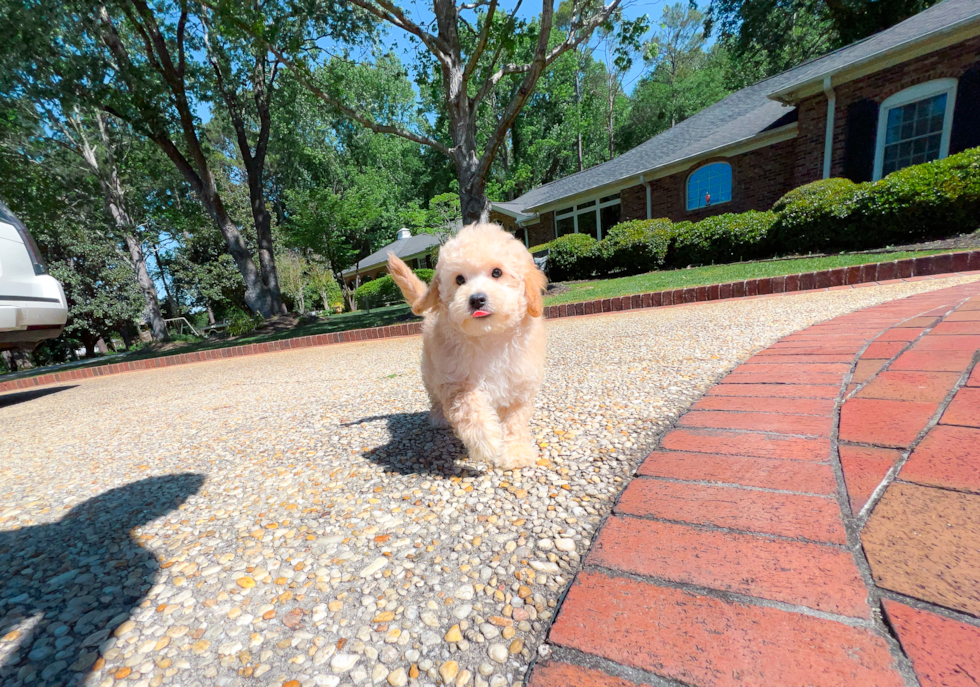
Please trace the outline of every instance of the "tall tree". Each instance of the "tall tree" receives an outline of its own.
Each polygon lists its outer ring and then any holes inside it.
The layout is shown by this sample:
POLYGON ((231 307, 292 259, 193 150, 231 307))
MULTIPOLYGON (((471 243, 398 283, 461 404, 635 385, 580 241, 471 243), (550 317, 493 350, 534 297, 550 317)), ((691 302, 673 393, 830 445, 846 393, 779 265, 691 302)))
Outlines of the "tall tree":
POLYGON ((939 0, 710 0, 705 18, 705 29, 708 34, 717 29, 719 38, 740 68, 731 72, 731 85, 737 88, 793 67, 805 61, 883 30, 935 4, 939 0))
POLYGON ((616 153, 615 134, 617 127, 616 115, 619 103, 626 99, 623 87, 624 79, 632 68, 634 59, 643 50, 642 39, 650 28, 646 14, 633 21, 626 21, 618 11, 615 17, 601 29, 602 42, 605 61, 606 89, 606 131, 608 138, 608 159, 612 160, 616 153))
MULTIPOLYGON (((537 22, 538 34, 532 58, 525 62, 509 62, 516 11, 505 17, 498 17, 497 0, 471 4, 445 0, 433 0, 430 18, 419 22, 412 19, 416 9, 407 10, 393 0, 319 0, 320 15, 329 17, 336 12, 354 7, 386 26, 403 32, 420 45, 437 64, 441 75, 442 105, 449 118, 444 139, 417 128, 407 128, 368 109, 353 107, 338 84, 322 83, 315 78, 307 56, 316 42, 308 42, 298 49, 288 45, 278 45, 262 31, 255 31, 254 24, 239 18, 239 25, 255 32, 276 55, 325 103, 352 120, 377 132, 396 135, 437 150, 452 160, 455 168, 464 223, 476 221, 487 214, 487 179, 492 165, 514 121, 530 97, 543 71, 562 55, 587 40, 606 21, 622 0, 613 0, 606 6, 590 0, 574 0, 572 18, 565 39, 555 45, 550 44, 554 19, 554 0, 544 0, 537 22), (494 128, 484 140, 477 140, 477 119, 480 108, 502 80, 516 77, 521 83, 514 96, 504 106, 494 128), (434 34, 426 27, 434 25, 434 34)), ((230 0, 220 5, 225 13, 234 16, 238 10, 230 0)))
POLYGON ((620 130, 619 143, 621 152, 630 149, 667 129, 727 95, 724 85, 726 55, 724 51, 716 46, 705 52, 705 38, 702 28, 703 17, 698 11, 678 3, 664 8, 662 18, 645 48, 646 70, 633 92, 630 114, 620 130))
POLYGON ((245 283, 246 302, 252 310, 268 317, 274 313, 274 301, 242 233, 230 215, 210 164, 206 141, 202 140, 200 127, 210 93, 209 70, 203 62, 208 52, 199 37, 204 32, 199 7, 186 0, 168 0, 150 5, 146 0, 114 0, 93 5, 76 0, 61 1, 7 2, 0 16, 0 31, 6 38, 0 49, 0 78, 5 92, 20 94, 35 102, 58 100, 67 110, 77 105, 99 109, 126 122, 137 132, 155 143, 190 185, 224 239, 245 283))

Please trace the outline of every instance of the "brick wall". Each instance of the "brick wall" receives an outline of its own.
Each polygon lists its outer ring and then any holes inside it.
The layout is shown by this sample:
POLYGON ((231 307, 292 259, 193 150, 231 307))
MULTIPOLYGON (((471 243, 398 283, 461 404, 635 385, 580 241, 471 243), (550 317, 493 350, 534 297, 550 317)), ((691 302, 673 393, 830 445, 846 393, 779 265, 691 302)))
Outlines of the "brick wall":
MULTIPOLYGON (((846 138, 846 119, 847 107, 858 100, 869 98, 880 104, 886 98, 913 85, 941 78, 958 77, 969 68, 980 61, 980 37, 976 37, 915 59, 834 87, 836 98, 831 175, 842 176, 846 138)), ((822 178, 827 100, 821 93, 802 100, 798 105, 797 160, 795 174, 795 185, 802 185, 822 178)))
POLYGON ((554 212, 546 212, 541 214, 538 223, 526 227, 528 234, 528 245, 531 247, 549 242, 555 238, 554 219, 554 212))
MULTIPOLYGON (((795 158, 795 139, 786 141, 731 157, 705 159, 683 172, 651 181, 652 218, 667 218, 673 221, 695 221, 718 214, 751 210, 768 210, 776 200, 793 188, 793 174, 795 158), (733 193, 731 202, 692 211, 686 209, 686 181, 691 172, 703 165, 714 161, 723 161, 731 164, 733 175, 733 193)), ((643 184, 623 190, 623 219, 646 219, 646 190, 643 184)))

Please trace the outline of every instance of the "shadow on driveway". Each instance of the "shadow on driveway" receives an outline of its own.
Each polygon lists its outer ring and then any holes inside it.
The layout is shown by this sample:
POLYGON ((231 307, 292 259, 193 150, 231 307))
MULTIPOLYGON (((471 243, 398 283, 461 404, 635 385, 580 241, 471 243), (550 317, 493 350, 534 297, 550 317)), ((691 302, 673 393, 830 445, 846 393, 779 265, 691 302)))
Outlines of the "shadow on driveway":
POLYGON ((7 407, 34 400, 49 395, 75 388, 79 385, 68 385, 64 386, 52 387, 0 395, 0 408, 7 407))
POLYGON ((139 605, 154 582, 160 563, 132 537, 131 530, 169 513, 198 491, 204 482, 203 475, 188 473, 146 479, 107 491, 72 508, 59 522, 0 532, 0 684, 25 683, 53 685, 82 684, 99 654, 98 648, 139 605))
POLYGON ((473 469, 462 464, 455 457, 467 453, 462 443, 449 429, 435 429, 430 426, 428 412, 416 412, 374 416, 359 419, 340 425, 346 427, 383 420, 387 422, 390 441, 375 448, 365 456, 389 471, 405 475, 422 473, 447 477, 456 476, 478 476, 484 473, 483 468, 473 469))

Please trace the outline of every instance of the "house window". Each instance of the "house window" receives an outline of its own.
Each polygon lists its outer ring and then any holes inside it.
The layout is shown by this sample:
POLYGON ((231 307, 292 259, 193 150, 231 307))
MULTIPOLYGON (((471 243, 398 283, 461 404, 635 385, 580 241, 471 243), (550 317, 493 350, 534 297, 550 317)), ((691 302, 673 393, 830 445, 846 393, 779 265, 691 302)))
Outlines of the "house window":
POLYGON ((880 108, 876 145, 874 181, 905 167, 945 158, 948 154, 953 111, 957 83, 955 79, 940 79, 911 87, 893 95, 883 101, 880 108))
POLYGON ((573 233, 589 234, 598 240, 602 239, 612 227, 619 223, 620 217, 620 197, 618 193, 583 202, 571 207, 560 210, 555 213, 555 233, 557 237, 573 233))
POLYGON ((700 167, 689 176, 687 182, 687 194, 686 209, 690 211, 731 201, 732 195, 732 170, 730 164, 723 162, 717 162, 700 167))

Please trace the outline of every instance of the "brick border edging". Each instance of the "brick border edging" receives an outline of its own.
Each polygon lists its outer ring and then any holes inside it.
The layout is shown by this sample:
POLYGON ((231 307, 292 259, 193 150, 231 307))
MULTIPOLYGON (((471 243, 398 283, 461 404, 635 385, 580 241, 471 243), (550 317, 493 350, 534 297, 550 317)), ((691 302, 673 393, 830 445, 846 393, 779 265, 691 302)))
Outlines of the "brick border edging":
MULTIPOLYGON (((961 272, 980 271, 980 250, 919 257, 882 263, 870 263, 807 273, 761 278, 721 284, 707 285, 544 307, 544 316, 548 319, 721 300, 840 287, 961 272)), ((421 321, 403 324, 351 330, 329 334, 291 338, 271 342, 228 347, 44 374, 0 383, 0 393, 129 372, 317 346, 409 336, 421 334, 421 321)))
POLYGON ((746 280, 721 284, 699 286, 582 302, 549 306, 545 308, 545 317, 552 319, 609 312, 656 307, 820 289, 951 273, 980 270, 980 250, 919 257, 887 262, 863 264, 806 273, 746 280))

